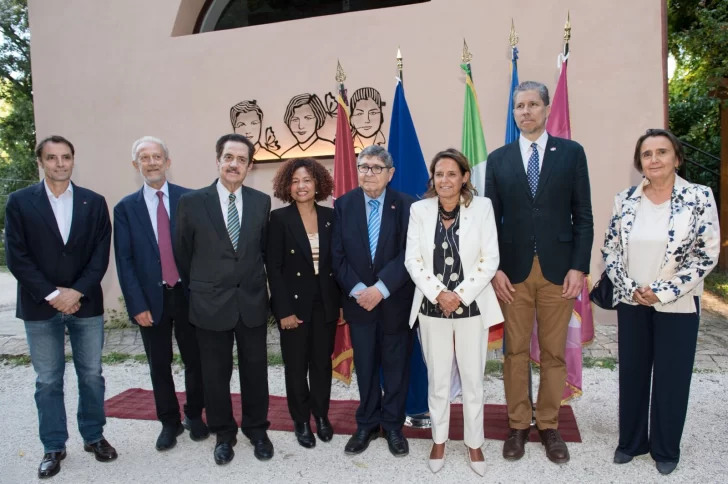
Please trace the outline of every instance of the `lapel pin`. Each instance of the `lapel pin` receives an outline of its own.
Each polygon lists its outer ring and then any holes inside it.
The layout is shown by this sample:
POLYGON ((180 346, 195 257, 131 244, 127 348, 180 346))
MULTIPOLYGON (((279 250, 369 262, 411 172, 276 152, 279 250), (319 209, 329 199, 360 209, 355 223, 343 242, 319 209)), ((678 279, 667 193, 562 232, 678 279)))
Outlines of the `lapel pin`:
POLYGON ((84 201, 83 200, 83 204, 86 204, 88 202, 84 201))
POLYGON ((329 227, 331 225, 330 222, 326 222, 325 227, 329 227))
POLYGON ((391 209, 395 210, 393 209, 395 209, 395 205, 393 204, 391 205, 391 209))
POLYGON ((556 147, 552 147, 551 146, 550 151, 556 151, 556 147))

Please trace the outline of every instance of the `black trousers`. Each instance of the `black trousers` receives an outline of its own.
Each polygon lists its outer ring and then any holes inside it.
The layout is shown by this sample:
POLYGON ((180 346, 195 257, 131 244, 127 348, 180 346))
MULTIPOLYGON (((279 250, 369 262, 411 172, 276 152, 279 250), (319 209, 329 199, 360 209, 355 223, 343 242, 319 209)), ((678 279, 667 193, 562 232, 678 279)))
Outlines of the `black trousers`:
POLYGON ((199 419, 204 405, 203 381, 201 372, 199 350, 196 339, 195 328, 189 321, 189 308, 181 284, 177 284, 174 288, 163 290, 163 310, 161 320, 151 327, 139 327, 149 365, 157 416, 163 425, 177 425, 180 421, 179 403, 177 399, 171 366, 173 358, 172 337, 173 331, 184 364, 186 400, 183 411, 188 418, 199 419))
POLYGON ((409 379, 409 363, 412 346, 412 331, 408 329, 392 334, 383 333, 379 320, 372 323, 349 323, 354 356, 354 363, 360 395, 360 404, 356 413, 357 428, 367 430, 381 427, 386 431, 402 429, 405 419, 405 410, 409 379), (383 394, 381 385, 380 367, 383 378, 383 394))
POLYGON ((269 404, 269 394, 267 372, 267 324, 252 328, 244 326, 241 318, 234 329, 226 331, 213 331, 200 328, 196 329, 200 352, 205 394, 205 404, 208 427, 212 433, 217 433, 217 442, 231 442, 236 436, 238 427, 233 415, 230 385, 233 368, 233 344, 237 342, 238 365, 241 391, 242 415, 241 429, 244 435, 251 440, 258 440, 264 437, 269 424, 267 419, 269 404))
POLYGON ((294 329, 282 330, 279 324, 281 350, 285 368, 285 379, 288 408, 294 422, 301 423, 309 422, 311 414, 317 417, 327 417, 329 408, 332 377, 332 357, 336 328, 336 321, 326 321, 325 310, 319 294, 314 299, 313 309, 310 321, 306 321, 294 329))
MULTIPOLYGON (((645 306, 633 306, 621 303, 618 307, 619 369, 619 451, 631 456, 641 455, 649 452, 656 462, 678 462, 680 455, 680 442, 686 417, 699 325, 699 313, 677 313, 657 312, 654 308, 645 306)), ((700 302, 696 297, 696 308, 700 302)))

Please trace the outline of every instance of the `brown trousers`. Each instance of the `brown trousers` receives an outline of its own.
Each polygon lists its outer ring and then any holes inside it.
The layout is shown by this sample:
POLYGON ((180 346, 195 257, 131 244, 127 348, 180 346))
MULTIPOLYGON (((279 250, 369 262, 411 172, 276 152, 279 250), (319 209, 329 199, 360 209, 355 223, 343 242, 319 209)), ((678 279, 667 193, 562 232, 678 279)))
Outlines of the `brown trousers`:
POLYGON ((518 284, 514 284, 513 302, 509 304, 500 303, 505 319, 505 342, 504 383, 510 427, 516 429, 529 429, 532 415, 532 409, 528 394, 530 342, 535 318, 538 313, 538 340, 541 352, 540 383, 536 408, 536 424, 541 430, 558 428, 558 415, 566 378, 565 349, 568 326, 575 302, 561 297, 563 286, 554 284, 545 279, 542 273, 538 257, 534 257, 532 269, 526 280, 518 284))

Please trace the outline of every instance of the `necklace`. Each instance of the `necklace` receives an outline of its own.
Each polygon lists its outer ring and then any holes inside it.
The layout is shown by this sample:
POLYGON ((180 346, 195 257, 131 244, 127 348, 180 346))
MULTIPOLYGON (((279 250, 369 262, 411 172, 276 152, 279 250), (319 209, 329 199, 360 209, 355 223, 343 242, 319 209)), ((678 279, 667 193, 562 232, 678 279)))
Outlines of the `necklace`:
POLYGON ((442 206, 438 199, 438 211, 442 220, 446 221, 455 219, 459 213, 460 208, 460 204, 457 204, 454 209, 450 211, 446 211, 442 206))

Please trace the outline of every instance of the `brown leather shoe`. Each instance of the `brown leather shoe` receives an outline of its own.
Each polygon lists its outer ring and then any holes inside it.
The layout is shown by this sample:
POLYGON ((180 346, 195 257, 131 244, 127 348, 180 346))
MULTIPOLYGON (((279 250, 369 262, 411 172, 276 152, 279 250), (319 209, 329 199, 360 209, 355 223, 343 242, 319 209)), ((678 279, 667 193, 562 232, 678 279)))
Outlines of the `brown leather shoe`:
POLYGON ((542 443, 546 449, 546 454, 549 460, 555 463, 560 464, 567 463, 570 459, 568 449, 566 444, 561 437, 559 431, 555 429, 548 429, 542 430, 538 430, 542 443))
POLYGON ((510 429, 509 435, 503 446, 503 457, 507 460, 517 460, 523 457, 525 452, 525 443, 529 440, 530 428, 526 429, 510 429))

